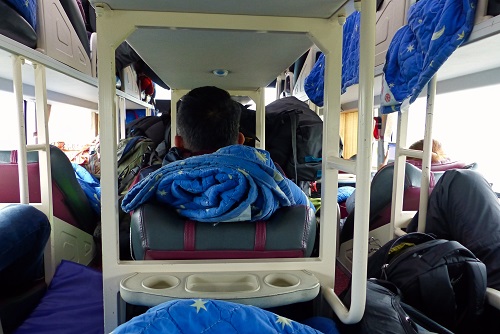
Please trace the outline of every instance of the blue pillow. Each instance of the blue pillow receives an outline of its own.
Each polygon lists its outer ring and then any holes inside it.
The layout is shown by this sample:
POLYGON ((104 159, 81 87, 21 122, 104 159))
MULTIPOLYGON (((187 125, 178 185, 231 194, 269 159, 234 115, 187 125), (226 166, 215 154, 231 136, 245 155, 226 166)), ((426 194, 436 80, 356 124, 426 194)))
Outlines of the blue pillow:
POLYGON ((36 32, 37 12, 37 0, 8 0, 6 1, 13 6, 17 11, 33 28, 36 32))

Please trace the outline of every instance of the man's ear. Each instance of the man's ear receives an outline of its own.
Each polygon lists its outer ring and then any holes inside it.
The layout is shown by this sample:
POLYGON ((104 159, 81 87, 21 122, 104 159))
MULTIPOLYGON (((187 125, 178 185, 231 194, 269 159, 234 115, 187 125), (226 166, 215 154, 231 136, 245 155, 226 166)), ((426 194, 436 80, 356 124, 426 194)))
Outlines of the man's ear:
POLYGON ((245 142, 245 136, 240 132, 239 131, 238 140, 238 144, 244 144, 245 142))
POLYGON ((174 139, 174 146, 178 148, 184 149, 184 143, 183 139, 180 135, 176 135, 174 139))

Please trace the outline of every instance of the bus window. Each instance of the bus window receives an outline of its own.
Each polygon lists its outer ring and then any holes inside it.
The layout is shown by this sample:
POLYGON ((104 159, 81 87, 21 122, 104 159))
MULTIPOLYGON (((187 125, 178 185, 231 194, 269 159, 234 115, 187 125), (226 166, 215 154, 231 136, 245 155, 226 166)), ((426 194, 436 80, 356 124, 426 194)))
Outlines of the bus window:
MULTIPOLYGON (((493 188, 496 192, 500 192, 500 175, 498 164, 497 152, 494 148, 500 146, 500 139, 498 135, 500 120, 500 114, 494 110, 495 98, 500 91, 500 84, 436 95, 433 123, 433 137, 441 142, 446 153, 453 160, 459 160, 468 163, 476 162, 478 166, 478 171, 483 174, 488 181, 493 184, 493 188)), ((423 138, 423 132, 425 119, 426 97, 417 99, 410 107, 409 114, 409 122, 407 143, 408 145, 423 138)))

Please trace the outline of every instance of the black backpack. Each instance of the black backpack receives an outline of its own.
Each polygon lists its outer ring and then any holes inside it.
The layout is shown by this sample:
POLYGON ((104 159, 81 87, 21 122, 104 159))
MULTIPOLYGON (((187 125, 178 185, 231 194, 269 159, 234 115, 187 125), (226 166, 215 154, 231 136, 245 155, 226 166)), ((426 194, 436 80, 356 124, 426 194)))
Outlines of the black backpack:
POLYGON ((487 283, 486 267, 472 252, 458 242, 441 239, 436 239, 430 235, 416 232, 407 234, 388 242, 373 254, 368 260, 368 278, 379 278, 387 280, 393 283, 401 290, 403 302, 417 309, 435 321, 456 333, 472 333, 476 329, 484 307, 487 283))
POLYGON ((159 145, 162 141, 166 141, 167 147, 170 147, 170 136, 171 120, 171 116, 169 112, 163 114, 160 116, 144 116, 136 119, 130 122, 126 126, 126 138, 133 137, 146 137, 152 140, 155 146, 159 145))
MULTIPOLYGON (((368 279, 366 287, 366 301, 365 308, 362 319, 357 324, 348 325, 338 322, 340 332, 347 334, 413 334, 422 333, 421 328, 425 329, 427 333, 446 334, 454 334, 423 314, 401 301, 400 290, 392 283, 384 280, 376 279, 368 279)), ((341 297, 344 304, 350 307, 351 303, 351 290, 350 289, 342 293, 341 297)))
MULTIPOLYGON (((266 116, 265 124, 266 148, 274 162, 282 168, 288 178, 292 179, 296 183, 303 181, 315 181, 321 178, 323 123, 320 117, 305 103, 292 96, 281 98, 267 105, 265 110, 266 116)), ((240 130, 246 137, 246 144, 253 146, 254 140, 259 140, 255 136, 255 111, 243 107, 240 123, 240 130)))

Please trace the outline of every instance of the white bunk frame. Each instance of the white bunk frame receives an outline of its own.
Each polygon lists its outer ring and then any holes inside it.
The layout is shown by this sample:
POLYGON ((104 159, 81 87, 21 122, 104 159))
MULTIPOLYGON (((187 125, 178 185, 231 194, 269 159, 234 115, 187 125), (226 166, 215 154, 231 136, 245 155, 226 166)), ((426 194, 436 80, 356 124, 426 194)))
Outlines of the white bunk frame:
MULTIPOLYGON (((363 315, 366 296, 366 276, 369 196, 371 149, 371 132, 373 101, 375 18, 375 1, 371 0, 360 1, 362 11, 361 28, 360 102, 358 164, 341 159, 338 155, 338 140, 330 140, 338 137, 340 118, 341 53, 342 43, 342 25, 345 21, 345 14, 341 11, 329 18, 309 18, 241 15, 229 20, 227 14, 187 13, 157 11, 148 11, 147 4, 143 2, 141 11, 116 10, 103 3, 94 2, 97 16, 98 46, 99 97, 101 149, 102 225, 103 244, 108 245, 103 254, 103 279, 105 322, 105 331, 109 332, 118 325, 121 320, 119 294, 120 280, 133 273, 202 273, 266 271, 273 272, 286 272, 299 269, 311 272, 319 279, 323 295, 344 323, 357 323, 363 315), (118 246, 118 203, 116 169, 116 148, 117 144, 115 102, 111 97, 115 95, 114 72, 114 49, 137 27, 162 27, 168 24, 177 28, 228 29, 247 31, 286 31, 305 34, 326 54, 325 83, 325 109, 330 111, 325 113, 323 144, 324 160, 328 162, 323 165, 322 223, 319 258, 296 259, 181 261, 120 261, 118 246), (337 205, 324 205, 336 202, 338 169, 357 174, 356 216, 355 233, 352 302, 349 311, 333 292, 336 249, 336 229, 337 205)), ((262 86, 246 91, 231 92, 256 97, 257 108, 257 135, 263 139, 264 112, 262 86)), ((178 100, 183 92, 174 90, 172 101, 178 100)), ((172 109, 175 118, 175 102, 172 109)))
MULTIPOLYGON (((19 188, 20 196, 19 203, 32 205, 46 214, 52 227, 50 237, 45 250, 45 278, 48 284, 54 275, 57 265, 64 259, 84 264, 89 264, 94 257, 96 251, 92 235, 86 233, 54 216, 53 211, 52 185, 48 125, 48 104, 54 102, 70 104, 97 111, 98 84, 97 79, 72 68, 40 52, 30 48, 0 34, 0 61, 3 65, 0 69, 0 90, 14 93, 16 109, 17 146, 10 149, 18 149, 19 188), (30 202, 28 187, 27 155, 28 151, 39 151, 41 203, 30 202), (22 100, 34 100, 36 104, 37 115, 36 119, 39 144, 27 146, 25 134, 24 104, 22 100)), ((116 91, 117 98, 123 99, 123 103, 116 106, 121 108, 119 112, 125 113, 125 108, 150 108, 151 106, 120 91, 116 91)), ((0 203, 1 207, 12 203, 0 203)))

